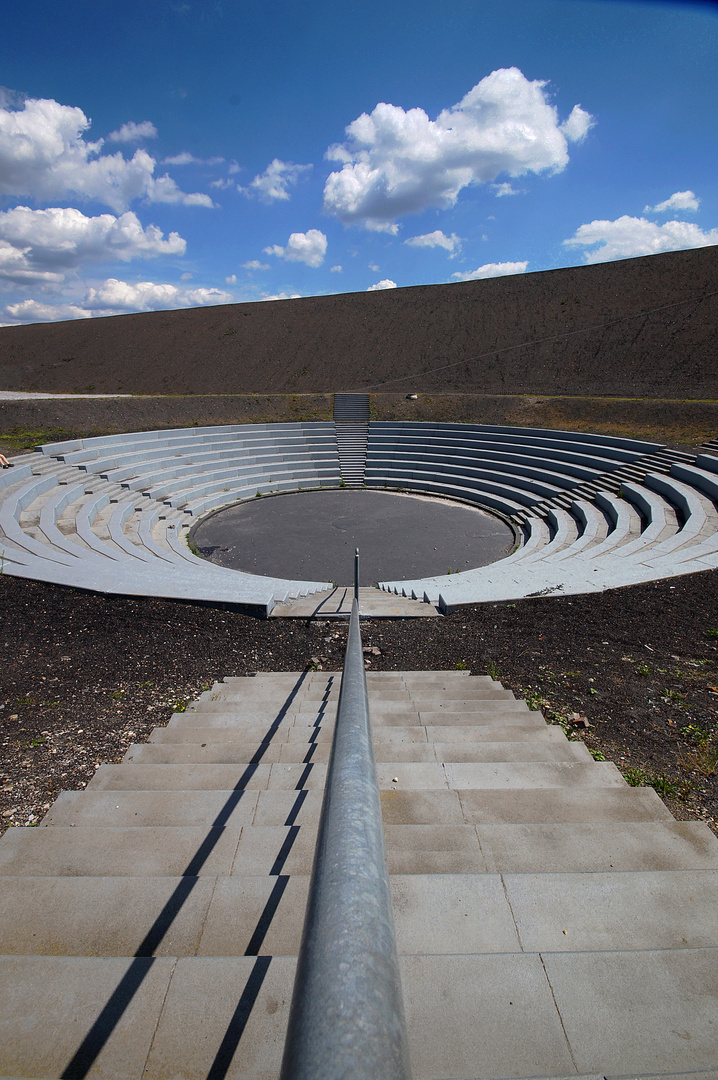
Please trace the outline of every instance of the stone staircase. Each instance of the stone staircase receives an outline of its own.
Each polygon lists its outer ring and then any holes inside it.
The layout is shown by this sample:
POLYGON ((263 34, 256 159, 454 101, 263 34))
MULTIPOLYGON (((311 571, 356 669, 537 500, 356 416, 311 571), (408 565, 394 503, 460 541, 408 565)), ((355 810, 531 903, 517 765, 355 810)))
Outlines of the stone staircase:
MULTIPOLYGON (((368 674, 367 679, 414 1080, 437 1078, 691 1077, 714 1080, 718 1066, 718 841, 703 823, 676 822, 652 790, 629 788, 613 764, 600 762, 490 678, 454 671, 368 674)), ((0 1071, 4 1078, 263 1078, 278 1076, 340 680, 339 673, 305 672, 227 679, 155 731, 147 744, 130 747, 122 764, 101 766, 85 791, 62 793, 38 829, 10 829, 0 844, 0 1071)))
POLYGON ((368 442, 370 412, 368 394, 335 394, 333 416, 335 426, 342 484, 347 487, 360 487, 364 485, 368 442))

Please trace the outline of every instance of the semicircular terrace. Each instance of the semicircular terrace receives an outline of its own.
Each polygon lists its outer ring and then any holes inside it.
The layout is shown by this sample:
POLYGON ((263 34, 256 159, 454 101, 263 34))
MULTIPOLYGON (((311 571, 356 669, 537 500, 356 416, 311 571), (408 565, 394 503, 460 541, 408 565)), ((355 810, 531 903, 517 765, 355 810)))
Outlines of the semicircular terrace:
MULTIPOLYGON (((373 421, 369 426, 364 481, 367 487, 410 490, 467 501, 507 516, 519 530, 522 543, 510 557, 465 573, 425 579, 379 583, 386 590, 437 604, 445 611, 462 604, 544 595, 591 592, 718 566, 718 445, 710 444, 697 456, 678 453, 657 444, 585 433, 497 426, 373 421)), ((44 445, 33 455, 15 458, 15 468, 0 473, 0 556, 4 573, 113 594, 168 597, 259 606, 268 614, 275 603, 329 589, 331 583, 268 578, 223 568, 196 557, 187 545, 188 528, 200 515, 259 494, 340 486, 342 479, 335 425, 330 422, 242 425, 125 434, 44 445)))

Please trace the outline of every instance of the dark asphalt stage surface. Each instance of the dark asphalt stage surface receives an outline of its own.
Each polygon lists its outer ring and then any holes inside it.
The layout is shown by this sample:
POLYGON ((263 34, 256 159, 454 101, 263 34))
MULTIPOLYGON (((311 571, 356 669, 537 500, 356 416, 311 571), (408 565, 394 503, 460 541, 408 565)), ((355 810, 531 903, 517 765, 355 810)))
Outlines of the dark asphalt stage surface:
POLYGON ((503 521, 485 512, 448 501, 377 491, 343 489, 265 497, 233 506, 212 516, 190 535, 201 555, 220 565, 259 574, 292 579, 331 581, 345 587, 353 582, 353 557, 356 546, 360 549, 360 584, 367 587, 381 580, 407 579, 452 573, 491 563, 505 556, 513 545, 513 533, 503 521))

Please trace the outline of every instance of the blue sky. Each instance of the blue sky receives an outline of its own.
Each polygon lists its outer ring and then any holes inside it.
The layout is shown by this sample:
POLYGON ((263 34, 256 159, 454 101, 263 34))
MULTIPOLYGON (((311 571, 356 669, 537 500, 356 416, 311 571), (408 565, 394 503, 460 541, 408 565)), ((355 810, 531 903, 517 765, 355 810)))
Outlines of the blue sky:
POLYGON ((223 0, 30 0, 4 19, 0 56, 0 324, 12 324, 231 302, 399 287, 534 271, 718 243, 716 61, 718 57, 718 6, 614 0, 361 0, 258 3, 223 0))

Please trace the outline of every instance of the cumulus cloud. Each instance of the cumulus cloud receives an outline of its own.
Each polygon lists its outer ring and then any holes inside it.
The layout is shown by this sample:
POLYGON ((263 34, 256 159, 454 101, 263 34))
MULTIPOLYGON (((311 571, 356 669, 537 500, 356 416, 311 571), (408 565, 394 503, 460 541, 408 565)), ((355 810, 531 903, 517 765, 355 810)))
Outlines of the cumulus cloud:
POLYGON ((391 279, 384 279, 368 287, 367 291, 378 291, 397 288, 397 284, 391 279))
POLYGON ((613 221, 596 220, 580 226, 573 237, 564 241, 564 245, 571 247, 584 247, 585 251, 585 262, 594 263, 654 254, 662 252, 707 246, 718 244, 718 227, 706 232, 693 223, 672 220, 660 225, 645 219, 625 215, 613 221))
POLYGON ((330 270, 331 273, 342 273, 343 271, 343 267, 338 264, 331 267, 330 270))
POLYGON ((270 265, 255 259, 256 260, 250 260, 242 264, 242 267, 250 271, 262 271, 270 269, 270 265))
POLYGON ((279 200, 286 200, 290 199, 289 187, 296 184, 301 174, 312 169, 312 165, 299 165, 289 162, 284 162, 275 158, 267 167, 264 172, 255 176, 247 187, 238 186, 238 190, 247 195, 255 195, 262 201, 268 203, 279 200))
POLYGON ((75 208, 51 208, 44 210, 33 210, 22 205, 0 213, 0 277, 17 281, 62 281, 64 272, 86 262, 110 260, 128 261, 135 258, 150 258, 165 255, 184 255, 187 242, 174 231, 166 238, 157 226, 151 225, 144 229, 135 214, 129 211, 119 217, 110 214, 88 217, 75 208))
POLYGON ((141 198, 151 202, 212 206, 212 199, 205 193, 184 193, 168 175, 154 177, 156 161, 145 149, 137 149, 130 160, 120 153, 102 154, 103 141, 89 142, 83 137, 91 124, 81 109, 60 104, 53 100, 26 99, 21 109, 0 108, 0 194, 31 197, 43 201, 66 199, 72 196, 96 200, 118 213, 124 211, 133 200, 141 198))
POLYGON ((497 198, 511 196, 519 194, 519 191, 512 186, 509 182, 504 182, 497 184, 493 184, 492 187, 497 198))
POLYGON ((470 272, 458 273, 453 273, 452 278, 456 280, 466 281, 490 278, 524 273, 528 265, 528 261, 514 262, 492 263, 485 264, 470 272))
POLYGON ((112 142, 127 143, 139 142, 145 139, 157 138, 158 134, 156 127, 152 122, 148 121, 137 123, 131 121, 124 124, 117 130, 110 133, 109 138, 112 142))
POLYGON ((8 305, 4 311, 17 322, 27 323, 65 321, 88 318, 92 317, 92 313, 79 305, 69 304, 49 304, 31 299, 8 305))
POLYGON ((230 285, 236 285, 237 279, 236 274, 233 274, 225 277, 225 282, 230 285))
POLYGON ((644 207, 643 214, 652 213, 659 214, 672 211, 689 210, 694 211, 698 210, 700 201, 691 190, 673 193, 669 198, 653 207, 649 206, 644 207))
POLYGON ((16 322, 62 321, 127 313, 231 303, 233 298, 229 292, 214 288, 181 289, 175 285, 150 282, 130 283, 113 278, 109 278, 96 288, 88 288, 83 300, 67 303, 47 304, 33 299, 7 305, 4 312, 16 322))
POLYGON ((461 240, 456 234, 452 233, 451 236, 447 236, 440 230, 436 230, 430 233, 419 235, 406 239, 404 243, 410 246, 422 248, 432 248, 439 247, 444 249, 451 253, 456 254, 461 250, 461 240))
POLYGON ((341 163, 341 169, 330 174, 324 187, 324 209, 347 224, 360 223, 369 229, 396 233, 395 219, 407 213, 418 213, 430 206, 452 207, 462 189, 470 185, 495 181, 502 172, 512 178, 529 173, 558 172, 568 163, 568 143, 586 136, 592 117, 577 105, 562 125, 555 107, 550 104, 543 81, 530 81, 516 68, 496 70, 472 88, 458 104, 443 110, 434 121, 420 107, 408 110, 382 102, 369 114, 364 113, 346 128, 347 142, 330 147, 326 158, 341 163))
POLYGON ((276 244, 262 250, 267 254, 274 255, 287 261, 303 262, 308 266, 316 268, 322 265, 327 250, 327 237, 320 231, 316 229, 311 229, 304 233, 292 233, 285 247, 276 244))
POLYGON ((263 301, 268 301, 283 300, 301 298, 301 294, 289 294, 285 292, 274 294, 261 294, 259 299, 263 301))
POLYGON ((225 159, 221 157, 211 157, 207 159, 198 158, 185 150, 176 155, 164 158, 161 164, 167 164, 177 166, 182 166, 191 164, 206 165, 212 166, 223 163, 225 159))
POLYGON ((559 127, 569 141, 575 142, 579 142, 583 140, 595 122, 593 117, 579 105, 575 105, 569 117, 559 127))

